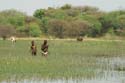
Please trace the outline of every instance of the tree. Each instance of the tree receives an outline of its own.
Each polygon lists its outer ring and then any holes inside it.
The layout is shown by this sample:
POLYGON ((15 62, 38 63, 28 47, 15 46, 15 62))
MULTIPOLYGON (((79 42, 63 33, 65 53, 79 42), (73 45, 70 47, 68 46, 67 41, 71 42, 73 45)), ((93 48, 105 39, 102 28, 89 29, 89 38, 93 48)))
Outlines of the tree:
POLYGON ((68 23, 70 26, 69 25, 67 29, 66 27, 65 35, 67 35, 69 37, 76 37, 83 36, 87 35, 88 31, 89 31, 90 25, 87 21, 79 20, 75 20, 77 21, 73 21, 68 23))
POLYGON ((99 22, 100 21, 102 25, 102 29, 101 32, 104 33, 110 32, 107 30, 110 30, 111 26, 115 32, 115 33, 117 36, 119 32, 121 32, 124 25, 124 21, 122 20, 124 20, 124 18, 125 12, 121 11, 112 11, 114 12, 110 12, 99 18, 99 22), (123 21, 123 23, 121 22, 123 21))
POLYGON ((16 32, 14 28, 10 25, 0 25, 0 37, 3 37, 1 38, 6 39, 6 37, 9 37, 15 34, 16 32))
POLYGON ((71 9, 73 7, 69 4, 66 4, 60 8, 66 10, 67 9, 71 9))
POLYGON ((121 36, 125 36, 125 14, 123 15, 119 15, 117 18, 119 26, 119 27, 116 31, 115 29, 116 34, 121 36))
POLYGON ((120 26, 120 29, 125 29, 125 14, 123 15, 119 15, 117 18, 118 22, 120 26))
POLYGON ((49 23, 49 34, 55 36, 59 38, 63 38, 64 36, 65 29, 66 27, 65 28, 66 24, 64 20, 57 20, 53 19, 55 20, 50 20, 49 23))
POLYGON ((42 19, 43 18, 45 13, 44 14, 45 10, 43 9, 38 9, 34 12, 33 16, 39 19, 42 19))
POLYGON ((44 17, 41 21, 40 25, 41 31, 47 35, 48 35, 48 28, 49 24, 48 23, 50 18, 46 17, 44 17))
POLYGON ((1 24, 5 24, 6 23, 6 24, 11 24, 15 26, 22 26, 24 24, 24 17, 25 17, 25 14, 21 12, 15 10, 12 10, 12 9, 11 10, 5 10, 5 11, 2 11, 0 12, 0 16, 4 18, 2 20, 3 22, 1 22, 1 24), (4 22, 5 21, 5 22, 4 22))
POLYGON ((41 31, 39 25, 34 23, 31 23, 29 26, 29 32, 30 36, 37 37, 41 35, 41 31))
POLYGON ((101 25, 100 21, 97 21, 99 20, 95 17, 91 15, 81 15, 76 18, 78 19, 84 20, 90 24, 88 25, 92 28, 89 29, 88 36, 95 37, 101 34, 102 25, 101 25))

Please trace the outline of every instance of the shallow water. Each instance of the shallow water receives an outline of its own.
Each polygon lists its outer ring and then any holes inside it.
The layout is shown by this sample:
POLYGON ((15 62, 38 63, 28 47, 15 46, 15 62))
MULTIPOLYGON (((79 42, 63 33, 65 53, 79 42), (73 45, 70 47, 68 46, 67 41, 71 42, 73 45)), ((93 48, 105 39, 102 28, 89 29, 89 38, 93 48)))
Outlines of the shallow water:
POLYGON ((96 71, 96 76, 90 79, 83 79, 85 78, 81 79, 60 79, 52 80, 48 79, 48 80, 41 79, 31 78, 33 79, 29 79, 19 80, 21 81, 17 80, 13 80, 15 81, 11 80, 7 81, 6 80, 0 83, 125 83, 125 71, 123 70, 124 71, 120 70, 121 71, 116 70, 117 67, 124 68, 125 68, 125 60, 124 60, 125 58, 113 57, 115 58, 102 58, 100 59, 99 57, 98 62, 97 64, 99 65, 99 69, 96 70, 95 73, 96 71))

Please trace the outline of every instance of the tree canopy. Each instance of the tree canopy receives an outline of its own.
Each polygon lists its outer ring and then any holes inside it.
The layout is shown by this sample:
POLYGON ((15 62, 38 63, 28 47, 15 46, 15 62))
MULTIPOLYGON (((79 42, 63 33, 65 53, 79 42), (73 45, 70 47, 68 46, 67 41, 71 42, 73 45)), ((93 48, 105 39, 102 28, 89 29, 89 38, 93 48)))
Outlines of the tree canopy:
POLYGON ((105 36, 105 34, 110 33, 108 34, 112 33, 117 36, 125 36, 125 11, 123 10, 119 10, 115 11, 107 12, 102 11, 95 7, 87 6, 73 6, 69 4, 63 5, 65 6, 55 8, 49 7, 47 8, 49 9, 37 9, 34 12, 33 16, 29 16, 22 12, 20 12, 16 10, 10 9, 12 10, 5 10, 0 12, 0 29, 1 31, 0 36, 4 36, 3 35, 2 31, 8 33, 8 34, 3 34, 6 36, 9 34, 10 35, 14 35, 13 34, 20 37, 21 36, 25 37, 29 36, 34 37, 39 37, 43 35, 51 36, 60 38, 73 37, 71 38, 81 36, 98 37, 105 36))

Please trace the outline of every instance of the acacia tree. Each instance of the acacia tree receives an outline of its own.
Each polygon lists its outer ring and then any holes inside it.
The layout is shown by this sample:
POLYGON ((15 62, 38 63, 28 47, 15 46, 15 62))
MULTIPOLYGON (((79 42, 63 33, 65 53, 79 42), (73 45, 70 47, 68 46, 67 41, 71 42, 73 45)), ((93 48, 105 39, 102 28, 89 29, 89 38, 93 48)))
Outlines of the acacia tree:
POLYGON ((76 37, 83 36, 87 35, 88 31, 89 31, 90 25, 88 22, 81 20, 77 20, 75 21, 74 21, 68 23, 69 25, 67 29, 66 27, 65 35, 67 35, 69 37, 76 37))
POLYGON ((16 32, 14 28, 12 26, 8 25, 0 25, 0 38, 1 36, 4 40, 8 37, 15 34, 16 32))
POLYGON ((51 35, 61 38, 65 37, 64 36, 64 33, 66 28, 66 24, 64 20, 57 20, 53 19, 55 20, 50 20, 49 23, 49 29, 48 33, 51 35))

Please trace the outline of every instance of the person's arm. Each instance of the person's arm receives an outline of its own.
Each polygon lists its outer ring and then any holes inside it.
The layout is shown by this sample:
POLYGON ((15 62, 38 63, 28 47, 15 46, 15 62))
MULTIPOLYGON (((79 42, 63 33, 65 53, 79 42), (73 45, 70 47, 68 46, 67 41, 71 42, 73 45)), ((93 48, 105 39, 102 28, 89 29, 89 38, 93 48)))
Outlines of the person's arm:
POLYGON ((43 50, 44 52, 45 47, 46 48, 43 44, 41 47, 42 52, 43 50))
POLYGON ((35 46, 36 51, 37 53, 37 46, 35 46))
POLYGON ((46 52, 48 52, 48 45, 47 45, 44 50, 46 52))

